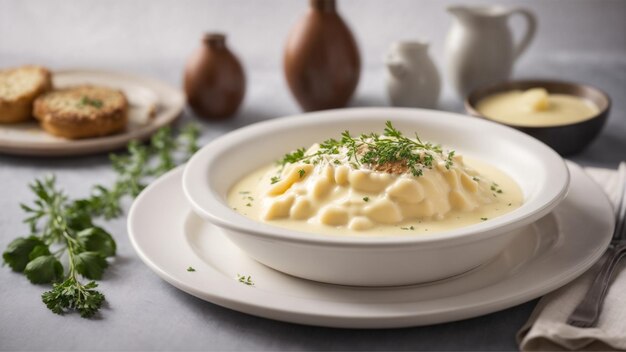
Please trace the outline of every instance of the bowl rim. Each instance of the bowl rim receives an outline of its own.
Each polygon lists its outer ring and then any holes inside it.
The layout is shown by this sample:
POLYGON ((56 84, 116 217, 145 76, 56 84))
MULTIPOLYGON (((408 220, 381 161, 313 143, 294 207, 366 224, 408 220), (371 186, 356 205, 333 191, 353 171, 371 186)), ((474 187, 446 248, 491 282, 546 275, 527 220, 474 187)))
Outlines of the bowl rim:
POLYGON ((489 238, 518 229, 535 221, 550 212, 568 193, 570 176, 565 162, 561 156, 545 144, 515 129, 486 120, 476 119, 468 119, 466 115, 427 109, 367 107, 329 110, 299 114, 259 122, 232 131, 207 144, 192 156, 185 166, 182 184, 183 191, 187 200, 197 214, 221 228, 273 240, 285 241, 298 244, 340 247, 357 247, 361 248, 382 247, 404 247, 412 245, 440 247, 449 245, 453 242, 457 244, 468 243, 489 238), (255 136, 271 133, 278 126, 296 129, 305 121, 324 119, 336 121, 344 115, 343 120, 359 120, 352 115, 377 113, 382 116, 388 116, 396 112, 413 113, 424 113, 453 119, 457 122, 488 125, 492 128, 501 129, 512 136, 524 141, 526 147, 539 150, 541 158, 548 160, 545 164, 551 166, 550 179, 558 175, 556 187, 549 189, 553 193, 545 203, 522 214, 512 217, 516 210, 487 221, 433 234, 410 236, 404 235, 392 236, 332 236, 283 228, 251 219, 237 212, 216 196, 206 180, 205 172, 220 154, 228 151, 231 145, 238 145, 255 136), (208 198, 204 203, 210 208, 205 208, 198 197, 198 193, 202 193, 203 197, 208 198), (198 192, 197 185, 204 188, 198 192))
MULTIPOLYGON (((604 116, 610 109, 612 105, 611 97, 606 92, 594 85, 583 83, 553 79, 529 78, 528 79, 508 80, 477 88, 471 91, 465 98, 463 102, 466 113, 478 117, 507 126, 520 129, 537 130, 541 130, 553 128, 558 128, 583 125, 604 116), (483 98, 488 95, 515 89, 511 87, 517 84, 529 84, 539 86, 547 84, 556 84, 574 87, 580 87, 594 91, 605 98, 607 103, 603 109, 599 109, 598 113, 585 120, 573 123, 542 126, 530 126, 499 121, 486 116, 479 112, 473 101, 476 103, 480 100, 478 97, 483 98)), ((580 98, 582 96, 571 94, 580 98)))

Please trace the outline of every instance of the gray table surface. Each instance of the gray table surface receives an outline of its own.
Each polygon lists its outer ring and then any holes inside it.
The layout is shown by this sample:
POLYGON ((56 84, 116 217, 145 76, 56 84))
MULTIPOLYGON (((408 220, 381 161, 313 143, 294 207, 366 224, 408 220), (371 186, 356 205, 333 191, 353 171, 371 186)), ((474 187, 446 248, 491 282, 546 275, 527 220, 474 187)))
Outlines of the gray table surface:
MULTIPOLYGON (((506 310, 473 319, 425 327, 384 330, 346 330, 303 326, 267 320, 222 308, 185 294, 163 281, 138 259, 127 239, 126 220, 122 218, 105 224, 118 241, 118 254, 100 284, 107 297, 107 305, 96 319, 86 320, 76 315, 57 316, 45 309, 39 298, 46 286, 29 284, 25 278, 5 268, 0 269, 0 349, 5 350, 325 350, 367 349, 372 350, 516 350, 515 333, 528 318, 536 300, 506 310)), ((232 120, 217 123, 201 122, 203 144, 234 128, 267 119, 297 113, 298 109, 286 89, 279 66, 255 44, 254 35, 246 37, 233 19, 215 13, 236 13, 245 6, 249 14, 269 10, 261 5, 244 5, 240 2, 190 2, 185 7, 166 1, 111 2, 113 10, 98 7, 95 11, 87 11, 98 2, 0 1, 0 67, 33 62, 44 62, 55 68, 94 67, 146 74, 178 86, 183 61, 205 25, 199 13, 208 18, 213 27, 231 31, 240 38, 242 56, 248 57, 248 90, 243 107, 232 120), (69 31, 63 17, 84 25, 70 28, 87 28, 101 16, 123 13, 124 6, 131 8, 147 7, 147 15, 137 18, 120 15, 114 29, 94 32, 91 42, 69 31), (138 36, 131 41, 140 48, 132 52, 132 45, 107 42, 107 36, 119 38, 119 28, 133 30, 138 36), (155 16, 171 25, 176 19, 181 27, 171 27, 160 36, 151 32, 155 16), (86 49, 82 52, 57 50, 61 45, 86 49), (25 45, 23 39, 43 38, 34 46, 25 45), (23 20, 43 22, 29 29, 23 20), (118 45, 126 49, 116 56, 111 53, 118 45), (65 16, 47 17, 46 12, 57 11, 65 16), (60 31, 70 38, 57 39, 54 34, 60 31), (175 53, 162 49, 168 45, 176 49, 175 53)), ((605 1, 590 2, 561 0, 541 4, 512 1, 504 2, 531 6, 540 16, 540 24, 546 24, 528 55, 518 63, 515 76, 553 78, 591 83, 607 91, 613 97, 613 108, 606 128, 588 150, 572 159, 582 164, 615 168, 619 160, 626 160, 626 75, 625 2, 605 1), (596 32, 567 35, 582 27, 596 32)), ((37 177, 53 172, 71 196, 85 196, 93 183, 110 183, 115 178, 106 155, 64 158, 43 158, 0 155, 0 248, 4 249, 13 238, 27 233, 18 204, 32 199, 26 184, 37 177)), ((383 85, 384 72, 380 58, 391 37, 368 31, 366 24, 372 21, 371 14, 381 2, 345 1, 344 13, 354 14, 351 20, 361 41, 366 58, 361 82, 351 106, 387 106, 383 85)), ((407 37, 428 34, 436 45, 432 51, 441 68, 441 35, 448 26, 439 1, 408 2, 397 1, 395 16, 407 22, 406 12, 421 10, 421 25, 407 37), (425 15, 429 11, 435 14, 432 19, 425 15)), ((461 112, 462 106, 446 86, 439 109, 461 112)), ((292 13, 289 21, 279 19, 267 32, 283 34, 296 18, 292 13)), ((279 2, 278 16, 290 12, 300 15, 302 4, 279 2)), ((268 44, 267 51, 280 50, 280 45, 268 44)), ((186 111, 181 122, 196 119, 186 111)), ((254 19, 250 27, 254 28, 260 20, 254 19)), ((386 34, 394 33, 387 23, 386 34)), ((388 7, 378 6, 380 10, 389 12, 388 7)))

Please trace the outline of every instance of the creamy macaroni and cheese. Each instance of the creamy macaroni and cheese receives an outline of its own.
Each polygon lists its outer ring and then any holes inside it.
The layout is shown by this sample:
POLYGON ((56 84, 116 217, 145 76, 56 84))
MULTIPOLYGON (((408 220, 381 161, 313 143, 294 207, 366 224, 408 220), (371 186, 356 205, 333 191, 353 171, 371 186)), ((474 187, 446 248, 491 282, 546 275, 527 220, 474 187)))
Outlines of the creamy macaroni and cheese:
POLYGON ((345 131, 339 140, 332 139, 286 155, 279 163, 257 170, 238 182, 229 193, 228 202, 237 211, 253 219, 278 226, 309 232, 336 234, 365 234, 432 233, 485 221, 511 211, 522 204, 522 194, 516 183, 504 173, 482 162, 467 159, 452 151, 444 151, 440 146, 423 142, 417 138, 406 138, 388 122, 383 135, 371 134, 354 137, 345 131))

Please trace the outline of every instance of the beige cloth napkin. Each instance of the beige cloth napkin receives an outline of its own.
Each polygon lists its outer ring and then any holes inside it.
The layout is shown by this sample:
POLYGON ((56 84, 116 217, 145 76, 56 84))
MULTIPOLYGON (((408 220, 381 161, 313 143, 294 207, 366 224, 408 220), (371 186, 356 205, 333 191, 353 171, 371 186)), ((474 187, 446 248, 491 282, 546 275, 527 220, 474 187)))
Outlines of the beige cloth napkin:
MULTIPOLYGON (((600 350, 605 351, 626 350, 626 261, 623 260, 605 299, 603 310, 596 328, 579 328, 566 325, 566 319, 582 299, 600 267, 601 260, 583 275, 567 285, 543 297, 539 302, 528 321, 518 333, 517 340, 522 351, 581 350, 600 350)), ((605 169, 591 168, 586 168, 587 173, 602 186, 614 205, 618 202, 619 192, 626 177, 626 163, 622 162, 618 171, 605 169)))

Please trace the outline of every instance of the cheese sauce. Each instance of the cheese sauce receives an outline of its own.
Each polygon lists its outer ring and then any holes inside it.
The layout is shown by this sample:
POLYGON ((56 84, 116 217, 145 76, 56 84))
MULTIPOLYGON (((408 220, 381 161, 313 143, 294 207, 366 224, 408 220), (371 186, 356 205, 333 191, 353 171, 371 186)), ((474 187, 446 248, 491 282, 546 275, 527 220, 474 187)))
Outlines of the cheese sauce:
POLYGON ((541 127, 565 125, 581 122, 591 118, 599 112, 599 108, 589 101, 572 95, 558 94, 548 94, 546 90, 541 88, 535 88, 525 91, 515 90, 491 95, 477 102, 477 110, 483 115, 493 120, 507 124, 526 127, 541 127))

